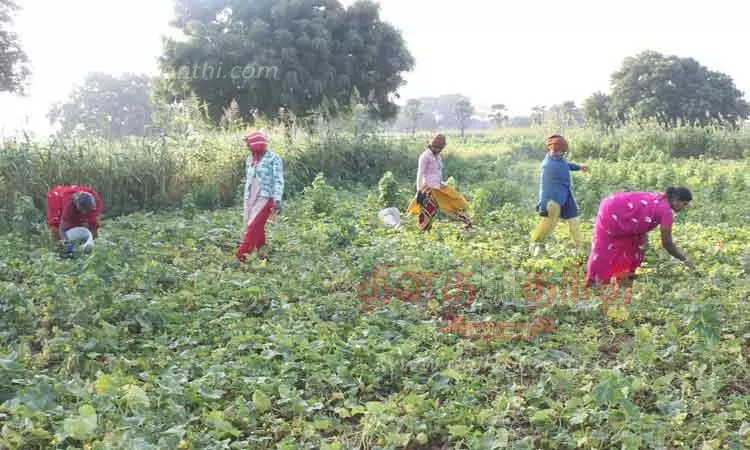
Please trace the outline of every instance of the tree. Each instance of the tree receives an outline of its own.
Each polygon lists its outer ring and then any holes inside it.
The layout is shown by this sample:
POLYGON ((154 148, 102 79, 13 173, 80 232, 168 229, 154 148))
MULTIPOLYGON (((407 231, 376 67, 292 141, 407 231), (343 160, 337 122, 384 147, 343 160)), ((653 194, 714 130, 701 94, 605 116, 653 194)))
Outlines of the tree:
POLYGON ((455 114, 461 134, 461 138, 463 138, 466 127, 471 118, 474 113, 474 108, 469 100, 460 100, 456 105, 455 110, 455 114))
POLYGON ((459 124, 455 112, 458 104, 462 102, 470 102, 469 98, 461 94, 447 94, 435 97, 423 99, 423 104, 427 110, 431 111, 436 118, 438 127, 445 129, 459 128, 459 124))
POLYGON ((324 105, 330 118, 350 112, 352 95, 355 89, 360 91, 367 115, 381 119, 389 119, 397 116, 398 108, 394 101, 397 89, 405 83, 401 73, 412 70, 414 61, 401 35, 394 27, 380 19, 378 5, 368 0, 361 0, 345 9, 338 0, 289 0, 282 2, 275 0, 176 0, 176 19, 171 23, 185 34, 186 39, 166 41, 161 67, 172 79, 182 80, 183 88, 172 93, 174 97, 185 95, 185 91, 191 91, 207 104, 209 116, 216 121, 234 97, 244 118, 253 119, 250 111, 254 109, 271 119, 277 119, 281 105, 299 119, 311 116, 324 105))
POLYGON ((546 106, 536 106, 532 108, 531 120, 532 124, 541 126, 544 123, 546 114, 546 106))
POLYGON ((396 119, 392 121, 391 129, 401 131, 413 133, 417 130, 433 130, 437 128, 438 124, 433 111, 427 108, 424 99, 419 98, 415 99, 409 99, 404 107, 400 108, 399 114, 396 119))
POLYGON ((585 121, 603 130, 607 130, 611 128, 613 124, 613 119, 610 112, 611 106, 611 97, 608 95, 601 92, 596 92, 585 100, 583 106, 583 113, 585 121))
POLYGON ((17 34, 13 32, 9 29, 12 24, 12 13, 18 10, 18 7, 13 0, 0 0, 0 92, 20 93, 23 94, 25 90, 27 80, 30 73, 28 66, 28 57, 21 48, 17 34))
POLYGON ((736 88, 731 77, 725 74, 709 70, 691 58, 680 58, 676 56, 665 56, 655 51, 645 51, 633 57, 626 58, 621 68, 612 75, 612 111, 617 121, 652 119, 657 120, 662 126, 671 127, 681 122, 694 125, 723 124, 735 126, 750 114, 750 106, 743 98, 743 93, 736 88))
POLYGON ((581 113, 573 101, 567 101, 560 104, 551 106, 545 117, 549 124, 563 132, 566 128, 570 128, 582 124, 583 118, 581 113))
POLYGON ((417 126, 419 120, 423 114, 421 111, 421 102, 417 99, 410 99, 407 103, 404 109, 404 114, 410 131, 413 136, 416 132, 417 126))
POLYGON ((495 104, 491 106, 491 112, 489 118, 497 127, 501 127, 507 122, 509 118, 506 114, 507 109, 504 104, 495 104))
POLYGON ((64 133, 84 132, 104 137, 143 136, 147 134, 147 127, 152 124, 155 108, 151 95, 152 81, 145 75, 128 74, 118 77, 103 73, 92 73, 87 76, 82 85, 74 89, 66 101, 51 108, 47 116, 52 124, 59 123, 64 133))

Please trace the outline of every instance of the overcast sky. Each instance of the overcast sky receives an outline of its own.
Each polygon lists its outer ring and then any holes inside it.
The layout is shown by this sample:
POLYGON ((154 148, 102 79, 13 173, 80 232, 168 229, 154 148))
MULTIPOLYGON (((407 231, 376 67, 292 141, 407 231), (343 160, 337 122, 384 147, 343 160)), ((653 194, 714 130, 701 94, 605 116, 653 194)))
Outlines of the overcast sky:
MULTIPOLYGON (((526 114, 533 105, 548 105, 572 99, 579 105, 585 97, 598 90, 608 90, 610 74, 619 67, 623 59, 647 49, 694 58, 707 67, 729 74, 746 94, 750 91, 750 25, 750 0, 723 0, 687 2, 683 0, 631 0, 619 2, 599 0, 463 0, 458 2, 429 0, 380 0, 382 17, 401 30, 417 63, 414 71, 407 75, 408 85, 401 90, 402 97, 432 96, 448 93, 461 93, 469 96, 477 104, 505 103, 512 114, 526 114)), ((172 0, 19 0, 23 9, 16 17, 16 28, 32 63, 33 74, 29 97, 22 99, 7 95, 0 95, 0 134, 7 134, 23 124, 29 128, 44 132, 48 125, 45 116, 50 104, 63 99, 90 71, 155 73, 161 48, 161 36, 169 32, 168 23, 173 14, 172 0)))

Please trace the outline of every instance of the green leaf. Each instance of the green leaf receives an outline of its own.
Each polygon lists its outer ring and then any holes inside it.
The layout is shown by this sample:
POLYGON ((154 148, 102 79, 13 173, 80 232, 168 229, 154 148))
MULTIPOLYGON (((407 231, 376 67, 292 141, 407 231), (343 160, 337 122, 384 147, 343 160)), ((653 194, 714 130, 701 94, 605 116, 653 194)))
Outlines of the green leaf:
POLYGON ((270 410, 271 406, 271 401, 267 395, 263 391, 257 390, 253 393, 252 400, 257 410, 262 414, 270 410))
POLYGON ((640 419, 640 412, 637 406, 628 399, 621 399, 619 403, 625 413, 628 420, 635 422, 640 419))
POLYGON ((497 428, 494 430, 495 436, 492 448, 495 449, 502 448, 506 448, 509 442, 510 434, 508 430, 504 428, 497 428))
POLYGON ((97 394, 104 395, 111 395, 116 393, 117 389, 115 385, 111 376, 104 374, 103 373, 96 381, 94 385, 95 391, 97 394))
POLYGON ((343 446, 340 442, 336 442, 330 443, 323 442, 319 445, 321 445, 321 450, 343 450, 343 446))
POLYGON ((611 376, 607 376, 604 380, 597 384, 593 391, 594 397, 598 405, 610 405, 618 401, 619 395, 619 391, 615 379, 611 376))
POLYGON ((588 412, 583 409, 579 409, 575 411, 573 415, 570 419, 570 423, 573 425, 579 425, 585 423, 585 422, 588 417, 588 412))
POLYGON ((674 416, 685 410, 686 404, 684 400, 677 400, 671 401, 661 400, 656 403, 662 414, 669 416, 674 416))
POLYGON ((314 420, 313 424, 316 429, 324 431, 329 429, 330 427, 330 421, 326 419, 325 419, 314 420))
POLYGON ((441 374, 442 375, 446 377, 451 378, 458 381, 462 380, 464 377, 461 373, 451 368, 449 368, 442 371, 441 374))
POLYGON ((472 429, 470 427, 463 425, 449 425, 448 428, 450 435, 455 438, 463 438, 468 436, 472 429))
POLYGON ((531 418, 531 423, 541 423, 548 422, 555 414, 555 409, 545 409, 536 412, 531 418))
POLYGON ((134 385, 129 384, 122 387, 123 393, 123 398, 129 408, 134 409, 147 408, 150 406, 150 402, 149 398, 147 394, 141 387, 134 385))
POLYGON ((79 408, 79 415, 75 417, 65 419, 63 427, 66 433, 75 439, 80 440, 86 440, 93 437, 97 427, 98 419, 95 409, 90 405, 86 404, 79 408))

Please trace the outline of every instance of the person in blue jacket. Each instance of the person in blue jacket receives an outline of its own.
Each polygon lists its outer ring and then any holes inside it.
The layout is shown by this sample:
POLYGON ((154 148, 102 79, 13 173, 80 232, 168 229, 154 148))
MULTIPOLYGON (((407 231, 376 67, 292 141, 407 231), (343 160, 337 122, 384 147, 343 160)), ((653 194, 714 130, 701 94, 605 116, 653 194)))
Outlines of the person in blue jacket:
POLYGON ((544 247, 543 243, 554 230, 560 218, 567 222, 577 251, 581 251, 581 242, 580 221, 578 209, 572 190, 572 182, 571 171, 589 171, 588 167, 568 162, 564 156, 568 149, 568 142, 561 135, 551 135, 546 141, 547 154, 542 162, 541 169, 539 199, 537 210, 541 218, 531 236, 533 253, 537 256, 544 247))

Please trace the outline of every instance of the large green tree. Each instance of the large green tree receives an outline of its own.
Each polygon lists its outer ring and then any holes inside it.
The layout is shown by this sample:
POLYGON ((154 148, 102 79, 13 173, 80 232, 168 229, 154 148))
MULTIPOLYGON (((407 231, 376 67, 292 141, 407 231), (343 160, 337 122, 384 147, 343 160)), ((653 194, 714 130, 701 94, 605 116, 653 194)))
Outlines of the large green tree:
POLYGON ((475 109, 470 100, 466 99, 458 102, 455 107, 455 116, 457 121, 461 136, 463 138, 466 130, 470 122, 472 117, 475 112, 475 109))
POLYGON ((609 129, 613 124, 613 119, 611 113, 611 96, 601 92, 596 92, 586 99, 583 104, 583 115, 586 123, 604 130, 609 129))
POLYGON ((12 13, 18 10, 18 6, 12 0, 0 0, 0 92, 23 93, 26 87, 25 83, 30 73, 28 66, 28 57, 22 49, 17 34, 10 30, 12 23, 12 13))
POLYGON ((496 127, 501 127, 508 122, 509 118, 507 114, 507 109, 506 105, 502 104, 493 104, 491 107, 491 112, 488 117, 492 123, 494 123, 496 127))
POLYGON ((697 125, 705 125, 713 123, 735 125, 750 114, 750 107, 743 97, 743 93, 736 88, 731 77, 720 72, 712 71, 698 63, 695 59, 666 56, 654 51, 646 51, 633 57, 626 58, 621 68, 612 75, 611 111, 618 121, 649 119, 654 119, 667 128, 680 122, 697 125))
POLYGON ((152 85, 151 79, 144 75, 128 74, 118 77, 103 73, 90 73, 81 85, 75 88, 66 101, 52 106, 48 114, 51 123, 60 125, 63 132, 70 133, 81 132, 106 137, 143 136, 148 132, 147 128, 152 124, 155 108, 151 97, 152 85))
POLYGON ((327 115, 334 116, 352 112, 350 99, 355 91, 359 92, 368 114, 379 119, 393 119, 399 111, 393 97, 404 83, 403 74, 413 69, 414 61, 399 31, 379 18, 379 6, 371 1, 361 0, 345 9, 338 0, 176 0, 176 20, 171 24, 184 33, 184 39, 166 41, 164 54, 161 61, 163 71, 173 82, 173 95, 177 98, 190 90, 207 105, 209 117, 218 121, 233 98, 237 102, 242 118, 251 119, 256 111, 270 118, 278 118, 281 104, 294 116, 302 118, 313 114, 324 104, 327 115))
POLYGON ((417 99, 409 99, 407 103, 404 108, 404 116, 406 121, 408 125, 408 128, 412 135, 414 135, 418 126, 419 121, 424 114, 421 110, 421 102, 417 99))
POLYGON ((560 104, 552 105, 545 114, 545 118, 547 123, 563 132, 563 130, 582 125, 583 121, 583 116, 581 112, 573 101, 567 101, 560 104))

